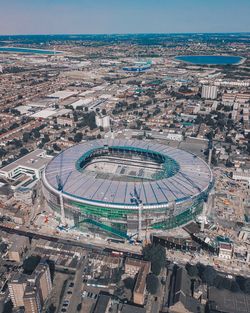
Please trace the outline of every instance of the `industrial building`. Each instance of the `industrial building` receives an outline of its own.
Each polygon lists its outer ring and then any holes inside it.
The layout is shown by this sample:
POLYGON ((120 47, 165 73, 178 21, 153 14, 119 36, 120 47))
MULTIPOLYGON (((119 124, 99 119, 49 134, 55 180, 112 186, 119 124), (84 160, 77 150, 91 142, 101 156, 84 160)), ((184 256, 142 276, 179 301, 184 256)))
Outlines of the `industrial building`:
POLYGON ((209 166, 197 156, 182 150, 149 141, 109 139, 111 140, 97 140, 84 143, 74 146, 64 151, 49 162, 44 171, 42 178, 44 194, 48 204, 61 218, 62 223, 85 229, 112 233, 114 235, 127 239, 136 234, 141 238, 151 229, 167 229, 179 226, 191 220, 202 211, 203 203, 213 185, 213 177, 209 166))

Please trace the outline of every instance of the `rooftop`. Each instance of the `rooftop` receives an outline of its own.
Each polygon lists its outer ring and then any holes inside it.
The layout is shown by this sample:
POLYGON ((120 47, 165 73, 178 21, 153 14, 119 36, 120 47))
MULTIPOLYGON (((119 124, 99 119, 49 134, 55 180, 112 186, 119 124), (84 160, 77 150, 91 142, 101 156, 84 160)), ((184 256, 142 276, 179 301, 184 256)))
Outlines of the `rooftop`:
POLYGON ((65 196, 73 196, 75 200, 90 201, 94 204, 99 203, 108 203, 116 205, 131 205, 131 196, 136 189, 144 206, 149 205, 162 205, 174 201, 185 201, 195 196, 208 189, 212 179, 212 174, 210 168, 203 160, 188 152, 149 141, 108 139, 106 140, 97 140, 77 145, 70 148, 61 153, 48 164, 45 171, 44 181, 48 187, 57 192, 58 186, 55 173, 61 173, 61 180, 64 185, 63 190, 65 196), (120 159, 114 156, 102 157, 105 161, 93 164, 90 164, 89 168, 82 168, 78 166, 96 151, 99 149, 105 149, 105 146, 117 149, 134 149, 139 154, 143 151, 155 157, 159 155, 163 158, 165 163, 160 165, 166 169, 166 175, 156 169, 152 162, 135 159, 132 154, 129 166, 120 162, 114 158, 120 159), (148 170, 149 167, 154 169, 154 175, 149 177, 148 170), (99 172, 94 166, 101 166, 104 168, 103 172, 99 172), (134 162, 138 163, 137 169, 132 168, 134 162), (146 172, 145 178, 138 179, 146 172), (126 179, 122 178, 126 174, 126 179), (149 165, 145 166, 146 161, 149 165), (120 175, 116 174, 118 170, 120 175))
POLYGON ((4 172, 9 172, 20 166, 35 169, 33 170, 38 170, 45 166, 48 162, 49 161, 49 157, 46 155, 46 151, 42 149, 38 149, 31 152, 15 161, 8 165, 0 169, 0 174, 4 172))

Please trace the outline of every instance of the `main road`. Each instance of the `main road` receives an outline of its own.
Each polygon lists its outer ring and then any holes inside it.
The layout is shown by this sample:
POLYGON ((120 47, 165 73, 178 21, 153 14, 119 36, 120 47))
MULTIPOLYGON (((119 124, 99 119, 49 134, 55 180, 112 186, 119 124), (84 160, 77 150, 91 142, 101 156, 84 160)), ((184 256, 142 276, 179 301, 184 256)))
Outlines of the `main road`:
POLYGON ((103 241, 91 243, 89 238, 85 240, 89 242, 87 242, 76 240, 69 239, 54 235, 42 233, 37 231, 38 230, 33 230, 29 229, 24 226, 17 227, 16 225, 0 223, 0 230, 12 234, 17 234, 23 236, 29 237, 31 239, 42 239, 55 242, 66 244, 77 247, 80 247, 87 250, 92 250, 96 252, 103 253, 110 253, 113 251, 120 252, 121 255, 128 256, 136 258, 141 258, 141 252, 137 251, 135 252, 134 246, 121 247, 122 244, 117 244, 107 243, 103 241))

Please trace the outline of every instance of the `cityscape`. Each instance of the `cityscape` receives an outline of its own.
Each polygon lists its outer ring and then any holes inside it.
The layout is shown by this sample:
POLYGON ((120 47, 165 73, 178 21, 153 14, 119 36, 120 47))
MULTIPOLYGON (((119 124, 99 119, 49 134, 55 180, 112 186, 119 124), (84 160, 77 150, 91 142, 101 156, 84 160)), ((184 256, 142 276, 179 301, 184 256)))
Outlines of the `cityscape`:
POLYGON ((0 36, 0 313, 215 313, 250 313, 250 31, 250 21, 247 30, 239 32, 179 32, 125 33, 90 34, 48 34, 11 32, 0 36))

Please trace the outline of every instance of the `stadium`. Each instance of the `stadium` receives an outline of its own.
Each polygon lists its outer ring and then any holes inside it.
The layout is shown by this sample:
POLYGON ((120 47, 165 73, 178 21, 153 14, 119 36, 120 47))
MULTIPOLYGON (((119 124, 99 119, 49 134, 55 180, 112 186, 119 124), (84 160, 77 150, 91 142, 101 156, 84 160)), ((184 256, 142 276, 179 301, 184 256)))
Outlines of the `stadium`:
POLYGON ((123 71, 128 72, 144 72, 150 69, 151 69, 152 62, 150 61, 145 62, 143 61, 137 61, 139 62, 135 62, 133 65, 129 66, 123 67, 123 71))
POLYGON ((202 210, 203 205, 213 184, 212 172, 207 164, 200 158, 188 152, 168 146, 145 140, 130 140, 106 139, 90 141, 76 145, 62 152, 48 163, 43 173, 43 192, 49 207, 58 213, 62 220, 73 226, 83 230, 99 232, 128 239, 136 235, 140 237, 150 231, 169 229, 182 225, 195 218, 202 210))

